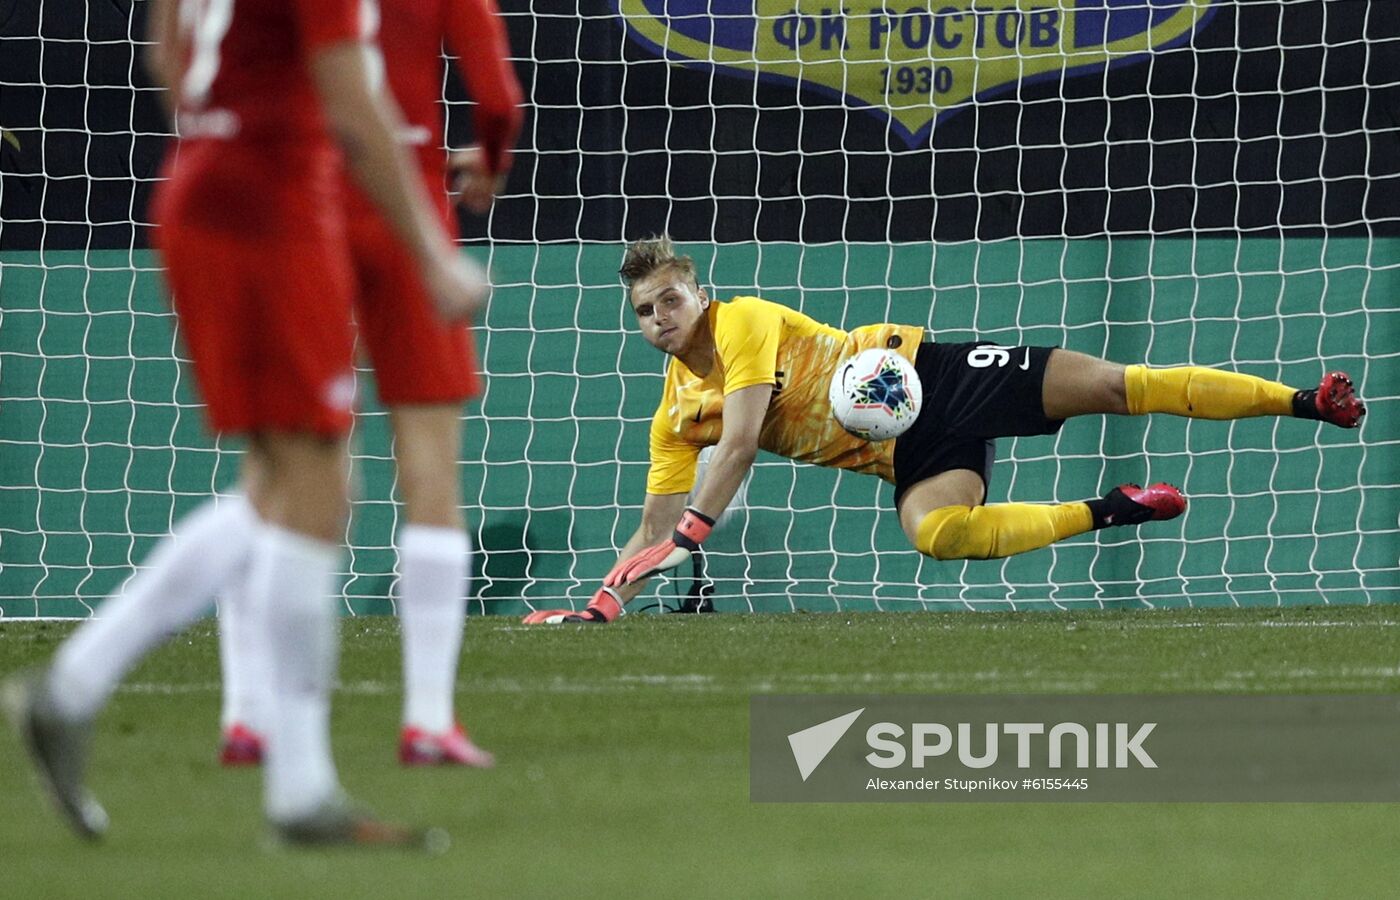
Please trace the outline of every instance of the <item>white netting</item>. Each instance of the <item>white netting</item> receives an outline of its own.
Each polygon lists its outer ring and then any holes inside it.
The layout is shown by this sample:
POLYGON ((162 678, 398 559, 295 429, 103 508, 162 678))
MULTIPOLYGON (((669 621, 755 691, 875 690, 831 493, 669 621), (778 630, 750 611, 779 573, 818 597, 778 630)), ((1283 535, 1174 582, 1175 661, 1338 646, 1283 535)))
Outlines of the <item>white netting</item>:
MULTIPOLYGON (((888 320, 931 326, 939 339, 1060 345, 1125 361, 1223 366, 1308 387, 1329 367, 1350 370, 1372 410, 1359 435, 1293 421, 1191 422, 1170 418, 1072 421, 1058 437, 1002 442, 990 500, 1082 500, 1126 479, 1180 482, 1193 505, 1181 521, 1081 538, 1007 562, 933 563, 908 550, 879 483, 761 458, 742 504, 706 545, 721 610, 982 605, 1377 602, 1396 599, 1400 550, 1400 202, 1400 17, 1392 4, 1247 2, 1003 2, 960 21, 953 3, 875 23, 869 8, 846 13, 844 68, 830 5, 615 2, 564 8, 503 4, 531 108, 509 190, 488 221, 465 226, 496 274, 498 292, 478 338, 488 393, 469 416, 464 495, 485 557, 476 608, 505 612, 589 596, 638 521, 646 467, 646 425, 660 389, 661 358, 634 333, 615 274, 623 240, 670 228, 718 297, 755 292, 843 327, 888 320), (1058 39, 1094 34, 1103 58, 1089 66, 1082 44, 1059 44, 1060 62, 1046 62, 1052 11, 1058 39), (915 44, 924 33, 931 88, 921 94, 915 44), (1117 44, 1141 25, 1147 47, 1117 44), (1170 33, 1190 6, 1199 12, 1180 35, 1170 33), (957 100, 969 78, 981 96, 957 100)), ((0 27, 0 123, 21 145, 0 144, 0 604, 3 615, 84 615, 132 569, 178 514, 234 477, 234 460, 204 437, 142 228, 163 124, 131 49, 144 6, 45 3, 17 5, 0 27)), ((357 499, 345 596, 355 612, 391 610, 397 508, 385 415, 371 404, 357 431, 357 499)), ((470 109, 448 81, 455 135, 470 109)), ((691 586, 688 572, 659 591, 673 605, 691 586)))

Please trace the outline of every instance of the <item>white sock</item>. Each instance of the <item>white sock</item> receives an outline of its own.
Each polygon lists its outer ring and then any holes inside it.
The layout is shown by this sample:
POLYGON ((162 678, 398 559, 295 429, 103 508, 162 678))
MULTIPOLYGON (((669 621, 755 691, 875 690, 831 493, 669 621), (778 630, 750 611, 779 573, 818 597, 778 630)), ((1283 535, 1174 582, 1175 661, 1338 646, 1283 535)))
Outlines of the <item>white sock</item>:
POLYGON ((262 619, 272 674, 266 717, 264 803, 268 818, 282 823, 304 817, 338 796, 339 786, 330 748, 330 694, 337 661, 338 622, 331 594, 341 548, 311 537, 272 526, 263 526, 258 536, 246 596, 253 616, 262 619))
POLYGON ((218 598, 219 647, 222 676, 221 726, 226 729, 239 724, 261 735, 267 728, 267 696, 272 676, 265 622, 256 614, 248 595, 248 567, 245 563, 240 574, 218 598))
POLYGON ((437 734, 452 728, 455 718, 453 697, 465 619, 465 597, 468 589, 472 547, 467 532, 453 528, 408 524, 399 531, 399 556, 402 572, 399 611, 403 639, 404 700, 403 722, 437 734))
POLYGON ((54 700, 60 714, 78 721, 94 717, 125 674, 146 654, 201 615, 224 585, 236 578, 252 543, 258 520, 249 503, 241 496, 210 499, 177 522, 171 534, 158 543, 142 568, 98 608, 96 617, 83 624, 57 651, 50 674, 54 700))

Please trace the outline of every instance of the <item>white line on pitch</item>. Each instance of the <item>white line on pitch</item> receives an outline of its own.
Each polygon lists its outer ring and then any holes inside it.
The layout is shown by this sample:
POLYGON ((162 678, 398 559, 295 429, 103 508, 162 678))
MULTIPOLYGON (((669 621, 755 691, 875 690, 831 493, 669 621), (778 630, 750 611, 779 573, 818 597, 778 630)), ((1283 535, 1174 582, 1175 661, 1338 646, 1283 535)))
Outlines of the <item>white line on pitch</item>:
MULTIPOLYGON (((1035 671, 986 670, 973 672, 823 673, 788 674, 764 679, 729 681, 701 673, 622 675, 601 681, 559 678, 531 680, 496 678, 460 681, 457 692, 485 694, 595 694, 628 693, 652 686, 688 692, 768 693, 818 685, 856 690, 891 684, 940 688, 993 684, 999 687, 1043 693, 1096 692, 1102 690, 1107 678, 1035 671)), ((1273 679, 1312 679, 1334 685, 1338 681, 1359 686, 1371 684, 1377 679, 1400 678, 1400 667, 1281 668, 1280 669, 1232 670, 1212 676, 1211 686, 1237 689, 1250 682, 1273 679)), ((222 689, 218 682, 179 684, 140 682, 122 686, 123 693, 154 695, 216 694, 222 689)), ((361 680, 339 684, 336 693, 352 696, 395 696, 402 690, 398 682, 361 680)), ((1155 682, 1200 689, 1191 672, 1162 672, 1153 677, 1155 682)))

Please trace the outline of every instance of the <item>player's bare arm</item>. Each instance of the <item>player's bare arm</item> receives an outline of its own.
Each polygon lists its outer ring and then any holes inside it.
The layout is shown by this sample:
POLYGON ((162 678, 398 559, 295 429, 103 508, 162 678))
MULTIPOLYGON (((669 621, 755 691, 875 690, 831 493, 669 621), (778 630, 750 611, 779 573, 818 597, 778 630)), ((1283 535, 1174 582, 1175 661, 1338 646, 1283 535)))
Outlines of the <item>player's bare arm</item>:
MULTIPOLYGON (((673 529, 676 522, 683 513, 687 504, 689 494, 657 494, 647 493, 644 500, 641 523, 620 551, 615 565, 630 557, 646 547, 658 542, 673 529)), ((643 582, 620 586, 618 591, 629 600, 641 591, 643 582)))
POLYGON ((457 0, 448 5, 447 43, 459 62, 464 79, 476 103, 473 115, 474 132, 477 146, 455 151, 449 156, 448 167, 452 188, 458 202, 474 213, 483 214, 489 209, 492 199, 502 191, 511 165, 511 153, 522 122, 522 91, 509 61, 510 51, 505 28, 495 0, 457 0))
POLYGON ((709 533, 717 516, 725 510, 755 460, 762 423, 772 394, 772 385, 755 385, 735 391, 726 398, 723 413, 724 430, 703 485, 692 506, 686 507, 687 494, 646 494, 641 525, 624 546, 615 565, 582 614, 567 610, 539 610, 525 619, 527 624, 566 622, 607 622, 619 616, 622 606, 638 595, 652 576, 685 563, 709 533))
POLYGON ((696 502, 683 511, 670 536, 619 562, 605 579, 605 586, 616 588, 625 585, 640 584, 655 575, 686 563, 709 534, 717 517, 723 512, 754 462, 758 449, 759 435, 774 386, 765 384, 745 387, 726 396, 723 411, 724 432, 718 444, 706 478, 696 502))
POLYGON ((693 505, 696 510, 713 520, 724 512, 752 466, 759 448, 759 437, 773 392, 773 385, 763 384, 738 389, 725 398, 722 417, 723 433, 712 457, 706 477, 693 505))
POLYGON ((725 398, 722 416, 724 429, 700 492, 691 506, 685 505, 689 494, 647 494, 641 525, 620 552, 619 560, 582 614, 566 610, 544 610, 530 614, 524 621, 529 624, 575 621, 610 622, 632 598, 638 595, 652 576, 685 563, 708 535, 716 518, 723 513, 754 462, 759 446, 759 436, 774 386, 765 384, 738 389, 725 398))
POLYGON ((311 73, 330 125, 357 180, 420 263, 424 279, 445 319, 453 320, 470 316, 484 304, 489 290, 484 270, 456 251, 433 212, 424 187, 416 177, 406 152, 395 138, 400 118, 392 97, 372 86, 373 50, 367 43, 343 42, 317 50, 310 62, 311 73))
POLYGON ((178 0, 154 0, 147 26, 147 43, 145 53, 145 66, 158 85, 164 89, 159 95, 167 114, 173 117, 180 104, 180 87, 182 64, 187 55, 184 37, 178 25, 178 0))

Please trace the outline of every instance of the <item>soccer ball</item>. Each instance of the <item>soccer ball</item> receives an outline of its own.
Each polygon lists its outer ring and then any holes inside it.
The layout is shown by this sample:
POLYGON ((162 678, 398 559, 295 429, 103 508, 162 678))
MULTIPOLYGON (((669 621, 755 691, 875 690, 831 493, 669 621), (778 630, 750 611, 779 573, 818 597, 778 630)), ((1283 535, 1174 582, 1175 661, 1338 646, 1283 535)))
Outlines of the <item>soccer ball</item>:
POLYGON ((905 358, 893 350, 867 349, 842 362, 833 374, 829 389, 829 398, 835 419, 851 434, 869 441, 891 440, 902 434, 913 424, 921 409, 922 387, 916 368, 905 358))

